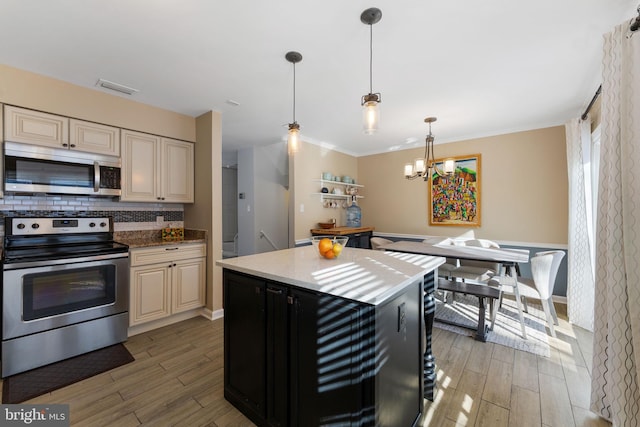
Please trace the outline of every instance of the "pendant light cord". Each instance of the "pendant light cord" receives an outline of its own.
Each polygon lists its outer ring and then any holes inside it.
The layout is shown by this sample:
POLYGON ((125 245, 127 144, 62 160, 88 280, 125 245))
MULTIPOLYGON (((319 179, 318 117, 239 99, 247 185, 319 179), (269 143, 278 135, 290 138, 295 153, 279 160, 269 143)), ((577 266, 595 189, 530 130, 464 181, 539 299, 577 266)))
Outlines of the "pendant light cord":
POLYGON ((373 25, 371 24, 369 24, 370 28, 370 93, 369 91, 370 94, 373 93, 372 88, 372 60, 373 50, 372 33, 372 29, 373 25))
POLYGON ((295 65, 295 61, 293 64, 293 123, 296 123, 296 118, 295 114, 296 108, 296 80, 295 65))

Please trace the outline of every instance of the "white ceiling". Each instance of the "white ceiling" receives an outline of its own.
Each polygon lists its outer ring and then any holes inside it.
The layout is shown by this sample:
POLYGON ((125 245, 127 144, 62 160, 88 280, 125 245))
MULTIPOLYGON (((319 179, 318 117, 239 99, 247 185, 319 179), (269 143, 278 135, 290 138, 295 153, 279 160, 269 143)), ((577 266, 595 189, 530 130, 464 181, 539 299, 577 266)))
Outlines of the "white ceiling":
POLYGON ((293 116, 293 66, 283 58, 290 49, 300 52, 304 59, 296 65, 296 117, 304 140, 329 146, 356 156, 422 146, 428 127, 423 121, 426 116, 439 117, 432 129, 438 143, 557 125, 581 114, 600 83, 602 36, 616 25, 635 17, 638 0, 483 0, 432 1, 418 0, 329 0, 321 1, 299 0, 107 0, 0 0, 0 63, 39 73, 100 91, 95 85, 99 77, 141 90, 128 98, 195 117, 209 110, 221 111, 223 151, 283 141, 293 116), (360 98, 369 92, 369 27, 360 21, 360 13, 371 6, 382 9, 382 20, 373 26, 373 91, 382 93, 380 131, 372 137, 362 134, 360 98))

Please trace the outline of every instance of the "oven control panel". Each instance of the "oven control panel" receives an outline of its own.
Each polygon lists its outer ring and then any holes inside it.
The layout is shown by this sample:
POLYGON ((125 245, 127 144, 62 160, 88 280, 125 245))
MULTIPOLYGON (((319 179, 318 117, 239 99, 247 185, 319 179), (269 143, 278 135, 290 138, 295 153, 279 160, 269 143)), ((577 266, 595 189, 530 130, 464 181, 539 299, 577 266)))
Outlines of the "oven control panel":
POLYGON ((112 231, 112 219, 108 217, 68 218, 36 218, 31 217, 27 218, 10 218, 11 222, 11 226, 4 232, 13 235, 32 235, 55 234, 99 233, 112 231))

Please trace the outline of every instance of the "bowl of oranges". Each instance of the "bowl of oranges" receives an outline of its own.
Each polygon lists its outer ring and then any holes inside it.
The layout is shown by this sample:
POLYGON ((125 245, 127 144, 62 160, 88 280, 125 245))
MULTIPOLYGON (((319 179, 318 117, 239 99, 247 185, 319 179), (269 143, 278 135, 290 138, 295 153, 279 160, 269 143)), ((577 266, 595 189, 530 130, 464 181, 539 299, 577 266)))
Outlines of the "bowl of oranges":
POLYGON ((349 237, 335 236, 314 236, 310 239, 317 250, 320 257, 328 259, 334 259, 339 257, 347 243, 349 237))

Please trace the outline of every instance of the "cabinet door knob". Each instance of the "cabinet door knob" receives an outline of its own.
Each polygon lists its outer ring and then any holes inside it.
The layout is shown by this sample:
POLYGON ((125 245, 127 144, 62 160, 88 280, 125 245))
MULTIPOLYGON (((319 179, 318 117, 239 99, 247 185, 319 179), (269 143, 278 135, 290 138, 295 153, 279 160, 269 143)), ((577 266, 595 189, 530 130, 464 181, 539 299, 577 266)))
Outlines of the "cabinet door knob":
POLYGON ((281 289, 277 289, 268 287, 267 290, 270 293, 277 294, 279 295, 283 293, 283 290, 281 289))

